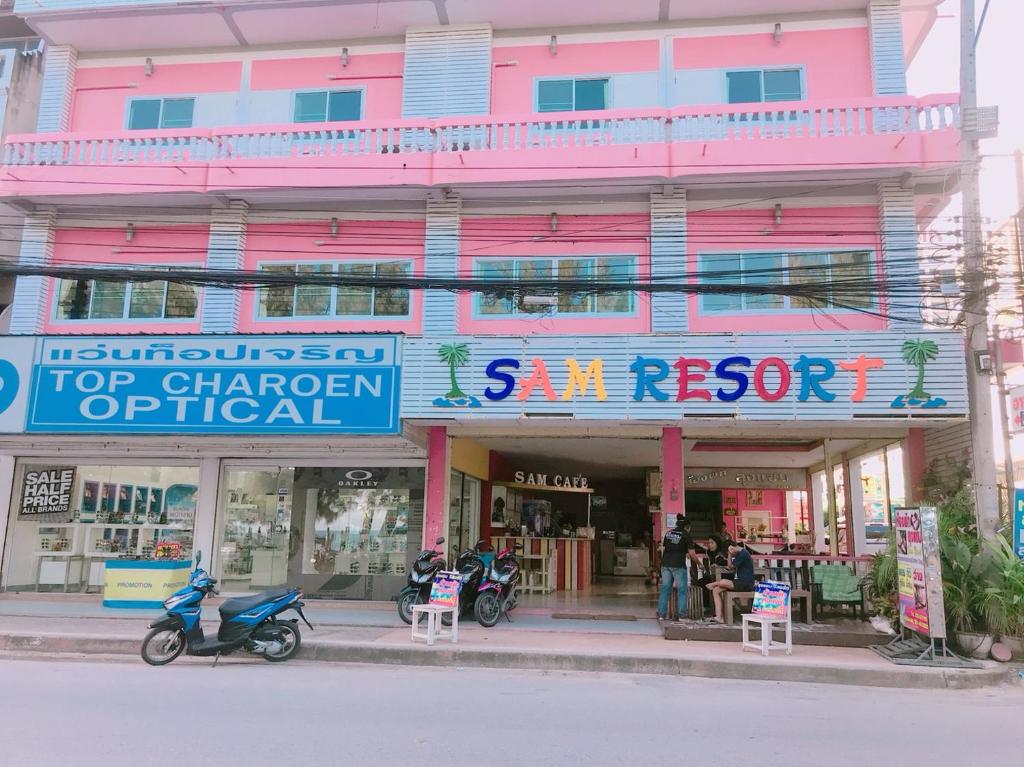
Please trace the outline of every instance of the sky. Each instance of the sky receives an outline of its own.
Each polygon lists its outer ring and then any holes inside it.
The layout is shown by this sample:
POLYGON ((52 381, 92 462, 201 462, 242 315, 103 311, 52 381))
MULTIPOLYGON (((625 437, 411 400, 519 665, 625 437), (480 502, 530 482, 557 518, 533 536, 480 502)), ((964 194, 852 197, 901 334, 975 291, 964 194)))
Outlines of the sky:
MULTIPOLYGON (((998 105, 1000 112, 999 138, 981 142, 982 155, 1011 155, 1015 149, 1024 148, 1024 93, 1018 74, 1022 68, 1021 32, 1024 28, 1024 0, 991 0, 988 14, 978 44, 978 106, 998 105)), ((908 91, 915 96, 959 92, 960 0, 946 0, 938 7, 939 17, 908 71, 908 91)), ((982 214, 994 220, 996 227, 1019 210, 1013 157, 983 157, 982 168, 982 214)), ((945 211, 945 215, 958 215, 959 199, 945 211)), ((979 17, 985 0, 976 0, 979 17)))

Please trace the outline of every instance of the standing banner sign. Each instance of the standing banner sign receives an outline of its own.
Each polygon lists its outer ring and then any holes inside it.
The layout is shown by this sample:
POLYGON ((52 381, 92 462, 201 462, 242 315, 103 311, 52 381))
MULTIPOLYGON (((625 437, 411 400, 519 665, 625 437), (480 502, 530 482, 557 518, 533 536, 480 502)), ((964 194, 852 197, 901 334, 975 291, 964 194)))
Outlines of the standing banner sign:
POLYGON ((447 607, 457 607, 458 599, 461 588, 460 574, 456 572, 442 571, 437 574, 432 585, 429 604, 447 607))
POLYGON ((752 610, 753 614, 781 620, 786 619, 789 615, 790 608, 791 588, 788 583, 769 581, 763 581, 755 584, 755 593, 752 610))
POLYGON ((1013 498, 1013 547, 1019 559, 1024 559, 1024 488, 1015 488, 1013 498))
POLYGON ((24 478, 19 516, 24 517, 53 514, 69 514, 71 506, 71 497, 76 471, 74 467, 52 467, 41 470, 27 471, 24 478))
POLYGON ((945 638, 945 622, 938 537, 937 514, 935 507, 894 508, 897 552, 899 608, 903 628, 934 638, 945 638))
POLYGON ((1024 432, 1024 386, 1019 386, 1009 390, 1009 426, 1011 433, 1015 434, 1024 432))

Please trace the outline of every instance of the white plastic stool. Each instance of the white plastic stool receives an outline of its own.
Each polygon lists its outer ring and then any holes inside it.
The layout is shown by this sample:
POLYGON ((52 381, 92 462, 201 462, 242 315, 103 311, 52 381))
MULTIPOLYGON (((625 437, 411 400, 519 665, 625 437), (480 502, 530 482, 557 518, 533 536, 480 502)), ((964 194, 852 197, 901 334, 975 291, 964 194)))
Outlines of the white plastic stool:
POLYGON ((768 656, 771 649, 784 649, 787 655, 792 655, 792 625, 791 616, 788 615, 784 618, 749 613, 742 615, 742 649, 748 649, 759 650, 763 656, 768 656), (760 626, 761 636, 759 642, 750 642, 749 631, 751 622, 760 626), (785 642, 774 641, 773 636, 775 625, 783 625, 785 632, 785 642))
POLYGON ((433 604, 419 604, 412 607, 412 640, 425 639, 428 646, 432 646, 437 638, 450 638, 452 643, 458 643, 458 610, 456 606, 449 606, 433 604), (442 618, 445 613, 450 613, 452 617, 452 624, 450 628, 443 626, 442 618), (425 632, 419 631, 419 618, 422 613, 427 617, 425 632))

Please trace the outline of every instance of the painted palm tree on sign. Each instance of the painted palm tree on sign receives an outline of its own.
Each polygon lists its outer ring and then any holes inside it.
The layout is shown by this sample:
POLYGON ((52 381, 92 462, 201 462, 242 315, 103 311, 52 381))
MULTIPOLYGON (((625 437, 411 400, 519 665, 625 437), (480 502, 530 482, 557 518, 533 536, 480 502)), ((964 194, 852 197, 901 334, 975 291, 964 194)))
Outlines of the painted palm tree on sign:
POLYGON ((450 391, 445 395, 446 399, 452 400, 465 399, 467 395, 461 390, 457 380, 456 369, 466 365, 469 359, 469 350, 466 344, 454 343, 440 346, 438 350, 438 355, 442 362, 449 366, 451 386, 450 391))
POLYGON ((931 395, 924 389, 926 365, 937 358, 939 354, 939 349, 935 341, 918 339, 914 341, 909 340, 904 343, 901 350, 903 359, 909 364, 917 367, 918 375, 916 384, 912 391, 907 395, 909 399, 927 401, 931 399, 931 395))

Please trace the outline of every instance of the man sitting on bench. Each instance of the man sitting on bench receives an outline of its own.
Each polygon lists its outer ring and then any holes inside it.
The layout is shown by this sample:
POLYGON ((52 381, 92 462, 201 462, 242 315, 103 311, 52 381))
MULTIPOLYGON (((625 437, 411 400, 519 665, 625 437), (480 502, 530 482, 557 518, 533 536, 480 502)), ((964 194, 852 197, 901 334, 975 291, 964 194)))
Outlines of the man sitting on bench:
POLYGON ((715 617, 710 620, 715 623, 724 623, 723 591, 752 592, 754 588, 754 567, 751 555, 741 544, 731 543, 728 548, 729 557, 732 563, 733 578, 724 578, 705 585, 711 591, 715 610, 715 617))

